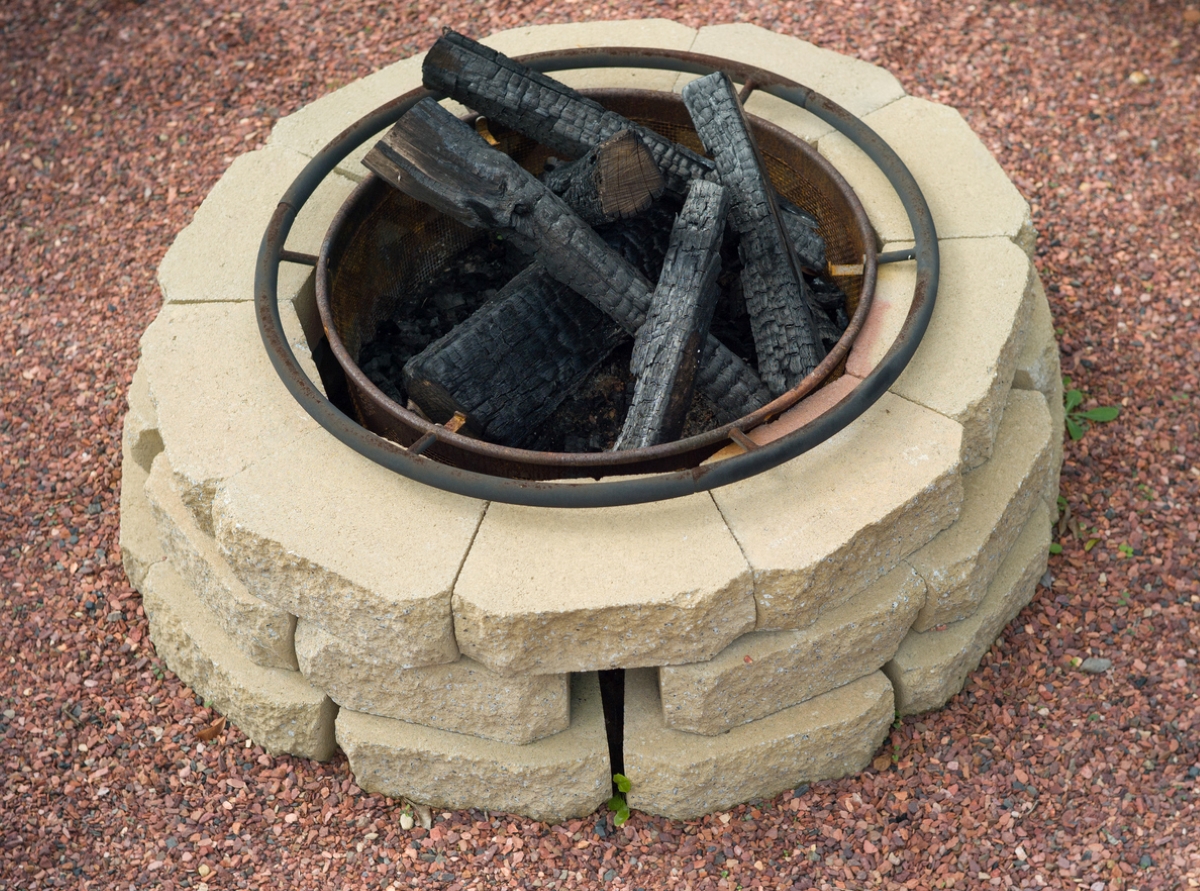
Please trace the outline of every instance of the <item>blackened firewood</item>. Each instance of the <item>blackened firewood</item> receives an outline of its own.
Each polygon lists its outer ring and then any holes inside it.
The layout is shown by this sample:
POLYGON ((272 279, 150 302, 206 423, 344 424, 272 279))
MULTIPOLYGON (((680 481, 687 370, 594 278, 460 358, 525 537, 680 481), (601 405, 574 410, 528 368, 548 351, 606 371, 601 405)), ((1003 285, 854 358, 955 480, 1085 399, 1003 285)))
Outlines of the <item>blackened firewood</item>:
POLYGON ((488 117, 524 134, 568 158, 578 158, 623 130, 635 132, 648 148, 665 179, 667 189, 679 197, 686 194, 689 182, 696 177, 711 177, 713 162, 614 112, 570 88, 456 32, 447 30, 428 52, 423 63, 423 80, 427 89, 439 91, 488 117))
POLYGON ((404 368, 404 385, 411 399, 437 424, 460 412, 467 417, 468 430, 490 441, 515 446, 558 407, 559 403, 628 335, 602 312, 553 278, 536 262, 512 279, 499 293, 468 318, 407 362, 404 368))
MULTIPOLYGON (((488 146, 473 130, 429 98, 416 104, 368 154, 363 163, 391 184, 469 226, 508 230, 517 244, 532 252, 547 272, 605 312, 629 333, 634 335, 645 319, 652 287, 638 271, 614 251, 555 194, 506 155, 488 146)), ((753 370, 710 336, 704 355, 711 368, 704 368, 698 378, 722 422, 736 419, 768 401, 769 394, 753 370)))
POLYGON ((652 296, 647 318, 636 337, 630 366, 637 379, 630 408, 615 446, 617 450, 646 447, 678 439, 692 398, 696 372, 717 299, 716 278, 720 268, 720 247, 729 200, 724 187, 699 179, 692 184, 688 197, 674 226, 661 275, 652 296))
POLYGON ((777 196, 778 205, 785 232, 791 244, 797 260, 801 267, 813 273, 824 273, 826 269, 826 246, 818 231, 818 223, 813 217, 795 205, 777 196))
POLYGON ((542 181, 574 210, 583 221, 593 226, 631 218, 647 210, 655 200, 661 196, 665 187, 662 176, 651 154, 639 137, 631 131, 623 130, 575 161, 557 167, 542 175, 542 181))
POLYGON ((804 283, 783 227, 774 192, 765 177, 761 156, 744 116, 731 81, 722 71, 687 83, 682 93, 700 138, 714 157, 720 181, 731 190, 730 222, 740 236, 739 250, 744 266, 742 283, 757 353, 759 373, 772 394, 777 396, 794 386, 818 365, 825 352, 812 320, 805 295, 804 283))

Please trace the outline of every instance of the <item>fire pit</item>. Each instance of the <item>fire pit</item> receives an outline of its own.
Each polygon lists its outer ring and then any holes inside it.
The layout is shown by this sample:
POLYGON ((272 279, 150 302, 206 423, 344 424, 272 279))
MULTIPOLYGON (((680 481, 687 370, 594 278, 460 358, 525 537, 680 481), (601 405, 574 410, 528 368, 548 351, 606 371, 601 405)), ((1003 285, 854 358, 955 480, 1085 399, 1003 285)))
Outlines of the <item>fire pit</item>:
MULTIPOLYGON (((883 70, 745 25, 690 30, 664 21, 519 29, 487 41, 514 56, 574 46, 567 82, 660 122, 678 102, 628 89, 674 90, 719 53, 734 79, 758 80, 746 103, 762 143, 805 140, 795 155, 853 186, 874 234, 847 199, 845 267, 864 251, 862 276, 845 290, 872 297, 828 382, 657 454, 546 461, 489 449, 420 416, 380 439, 336 408, 367 404, 338 389, 333 350, 317 315, 316 255, 335 215, 343 226, 381 198, 358 161, 420 84, 420 59, 400 63, 279 122, 267 148, 235 161, 161 265, 165 308, 145 336, 125 429, 121 549, 132 581, 143 593, 155 645, 171 667, 265 748, 324 759, 340 744, 361 787, 443 806, 511 810, 551 820, 589 812, 607 798, 614 758, 623 756, 631 807, 683 818, 868 765, 894 715, 938 707, 953 695, 1043 574, 1061 453, 1057 355, 1047 306, 1031 264, 1028 208, 956 112, 907 96, 883 70), (818 88, 877 132, 881 148, 786 100, 786 76, 818 88), (894 150, 911 171, 933 214, 924 220, 869 157, 894 150), (624 709, 604 717, 596 672, 626 668, 624 709), (620 45, 657 47, 608 69, 620 45), (257 291, 251 287, 262 230, 267 229, 257 291), (320 151, 346 125, 338 153, 320 151), (613 474, 597 483, 556 479, 613 474), (940 253, 940 280, 928 270, 940 253)), ((334 324, 344 346, 371 323, 334 324)))

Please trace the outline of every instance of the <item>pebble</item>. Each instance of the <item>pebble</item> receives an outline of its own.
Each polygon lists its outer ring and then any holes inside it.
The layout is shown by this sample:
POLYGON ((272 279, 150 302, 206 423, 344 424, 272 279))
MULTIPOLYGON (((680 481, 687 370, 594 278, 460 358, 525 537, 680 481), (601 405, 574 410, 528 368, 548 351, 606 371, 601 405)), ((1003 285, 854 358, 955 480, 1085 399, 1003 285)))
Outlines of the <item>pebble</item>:
POLYGON ((1102 674, 1106 672, 1114 665, 1110 659, 1098 657, 1089 657, 1082 662, 1079 667, 1081 671, 1091 674, 1102 674))
POLYGON ((415 824, 413 817, 407 813, 401 814, 399 822, 402 829, 406 831, 411 830, 415 824))

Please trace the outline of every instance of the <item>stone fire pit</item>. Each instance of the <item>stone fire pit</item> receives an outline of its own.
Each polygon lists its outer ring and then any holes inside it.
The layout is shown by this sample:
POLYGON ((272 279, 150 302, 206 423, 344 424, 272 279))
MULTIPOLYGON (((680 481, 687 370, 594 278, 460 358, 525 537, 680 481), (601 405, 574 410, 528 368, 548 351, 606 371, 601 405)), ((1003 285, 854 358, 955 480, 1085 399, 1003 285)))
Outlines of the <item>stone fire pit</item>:
MULTIPOLYGON (((124 430, 121 548, 129 579, 142 592, 155 647, 170 667, 265 749, 321 759, 343 748, 360 787, 443 807, 478 807, 558 820, 591 812, 609 798, 611 768, 596 671, 625 667, 624 765, 632 808, 682 819, 867 767, 895 716, 939 707, 955 694, 1009 620, 1029 601, 1046 564, 1061 458, 1062 401, 1057 349, 1047 302, 1031 262, 1034 239, 1028 206, 955 110, 912 97, 883 69, 747 25, 692 28, 659 20, 521 28, 483 41, 511 55, 572 46, 648 46, 741 59, 809 85, 858 115, 898 152, 926 194, 941 241, 941 282, 933 321, 914 360, 891 390, 850 427, 813 450, 757 477, 704 494, 646 505, 580 510, 519 507, 455 496, 395 475, 340 444, 293 401, 267 359, 255 319, 252 282, 261 235, 283 192, 322 145, 363 114, 420 84, 420 57, 405 60, 323 98, 277 124, 266 148, 237 158, 173 245, 158 271, 165 305, 144 336, 124 430)), ((805 112, 757 92, 746 108, 815 144, 857 191, 885 251, 912 243, 907 218, 885 178, 851 142, 805 112)), ((764 443, 830 407, 877 364, 900 329, 915 287, 913 263, 881 265, 874 305, 841 378, 750 436, 764 443)), ((283 263, 278 291, 291 346, 318 382, 310 351, 321 338, 311 267, 283 263)), ((286 247, 315 255, 331 218, 366 171, 359 162, 370 141, 328 177, 301 213, 286 247)), ((568 85, 678 90, 690 75, 635 69, 599 69, 561 74, 568 85)))

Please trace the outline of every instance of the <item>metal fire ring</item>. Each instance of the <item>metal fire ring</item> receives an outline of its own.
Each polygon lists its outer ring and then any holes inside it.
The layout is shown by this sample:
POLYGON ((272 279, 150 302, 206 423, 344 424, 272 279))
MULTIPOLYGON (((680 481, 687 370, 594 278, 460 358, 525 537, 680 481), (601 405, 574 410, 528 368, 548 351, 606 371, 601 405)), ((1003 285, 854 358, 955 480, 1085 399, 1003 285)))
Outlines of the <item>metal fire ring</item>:
MULTIPOLYGON (((313 418, 340 441, 379 464, 414 480, 465 496, 537 507, 599 507, 640 503, 684 496, 742 480, 800 455, 842 430, 874 404, 898 378, 916 351, 934 310, 939 274, 937 238, 929 208, 911 173, 891 148, 863 122, 826 97, 778 75, 741 63, 686 52, 629 48, 602 48, 557 51, 518 57, 518 61, 542 73, 585 68, 638 67, 704 75, 720 69, 752 90, 760 90, 808 111, 849 138, 879 167, 902 202, 914 232, 915 248, 877 256, 876 262, 917 261, 916 284, 909 314, 889 352, 865 379, 831 409, 782 438, 742 454, 684 470, 604 481, 578 483, 520 480, 446 465, 368 431, 336 407, 309 379, 286 340, 278 308, 278 266, 281 261, 315 265, 317 258, 283 249, 296 215, 326 176, 358 146, 395 122, 424 97, 445 98, 420 87, 380 107, 342 132, 312 159, 283 196, 265 232, 256 265, 255 303, 260 332, 272 363, 290 393, 313 418)), ((426 436, 451 442, 462 437, 439 425, 423 422, 426 436)))

